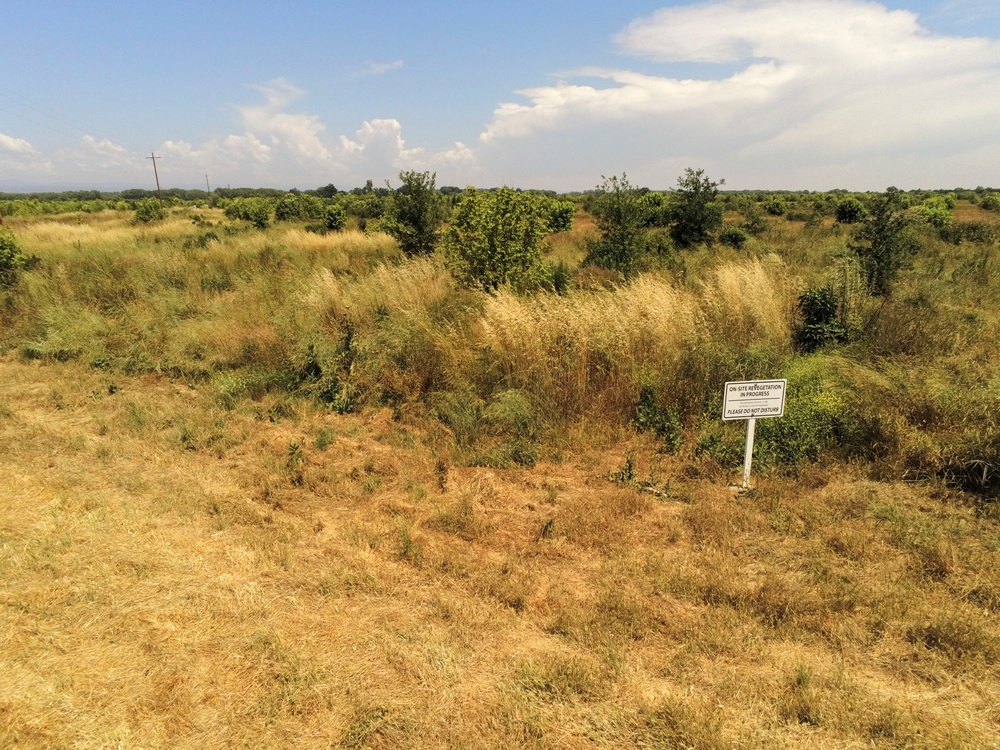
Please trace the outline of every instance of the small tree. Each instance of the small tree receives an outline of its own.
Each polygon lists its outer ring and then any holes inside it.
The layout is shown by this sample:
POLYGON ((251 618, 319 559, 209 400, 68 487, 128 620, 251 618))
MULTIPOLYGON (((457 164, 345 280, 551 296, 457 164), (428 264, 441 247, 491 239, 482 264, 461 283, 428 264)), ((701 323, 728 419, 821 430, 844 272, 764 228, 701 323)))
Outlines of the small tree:
POLYGON ((432 252, 438 240, 438 230, 447 215, 447 209, 435 188, 436 175, 429 172, 403 171, 398 175, 403 185, 391 194, 386 210, 381 222, 381 228, 396 239, 400 247, 408 256, 425 255, 432 252))
POLYGON ((632 186, 624 173, 620 179, 616 176, 606 177, 598 188, 590 209, 601 232, 601 236, 590 244, 585 262, 618 271, 626 277, 633 275, 638 269, 641 255, 645 247, 645 242, 648 208, 640 190, 632 186))
POLYGON ((678 247, 690 247, 709 240, 712 233, 723 224, 723 209, 717 200, 719 187, 725 181, 714 182, 704 175, 704 170, 687 168, 682 176, 678 177, 678 186, 671 209, 671 235, 678 247))
POLYGON ((505 187, 492 192, 481 192, 470 186, 445 235, 444 248, 456 275, 466 283, 491 291, 507 284, 522 290, 540 286, 546 279, 541 257, 541 240, 548 232, 548 211, 542 200, 535 196, 505 187))
POLYGON ((912 222, 906 214, 900 191, 894 187, 889 187, 886 192, 873 198, 870 205, 868 218, 855 230, 850 247, 858 256, 869 291, 876 296, 887 296, 900 270, 904 269, 917 250, 917 244, 909 230, 912 222))

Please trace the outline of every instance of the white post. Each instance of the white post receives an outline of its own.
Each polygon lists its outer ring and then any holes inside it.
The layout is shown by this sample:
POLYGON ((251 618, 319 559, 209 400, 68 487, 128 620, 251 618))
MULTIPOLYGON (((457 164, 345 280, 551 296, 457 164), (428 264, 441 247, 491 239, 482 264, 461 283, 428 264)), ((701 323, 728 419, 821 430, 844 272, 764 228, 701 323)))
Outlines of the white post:
POLYGON ((749 481, 751 469, 752 457, 754 443, 755 425, 755 418, 751 416, 747 421, 747 431, 743 479, 743 489, 749 488, 749 481))

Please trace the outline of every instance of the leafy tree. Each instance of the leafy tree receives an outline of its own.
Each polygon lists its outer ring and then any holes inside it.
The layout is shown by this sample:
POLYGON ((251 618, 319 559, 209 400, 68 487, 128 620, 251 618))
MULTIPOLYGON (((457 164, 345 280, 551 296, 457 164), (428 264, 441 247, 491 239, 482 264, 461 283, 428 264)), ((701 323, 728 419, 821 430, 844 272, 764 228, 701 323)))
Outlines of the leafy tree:
POLYGON ((885 193, 875 196, 870 203, 868 218, 855 230, 850 247, 858 256, 869 291, 876 296, 887 296, 897 276, 917 250, 916 242, 909 230, 912 222, 905 212, 905 206, 899 190, 891 186, 885 193))
POLYGON ((0 226, 0 288, 12 286, 16 282, 19 275, 26 265, 26 259, 22 252, 15 236, 10 230, 0 226))
POLYGON ((445 235, 444 248, 456 275, 466 283, 491 291, 506 284, 522 290, 539 286, 544 283, 546 274, 541 257, 541 240, 548 232, 548 212, 543 200, 533 195, 507 188, 486 192, 469 187, 445 235))
POLYGON ((849 196, 838 203, 836 209, 836 221, 842 224, 854 224, 863 221, 867 214, 864 204, 857 198, 853 196, 849 196))
POLYGON ((330 199, 335 197, 339 192, 334 184, 330 183, 325 186, 316 189, 315 192, 319 197, 330 199))
POLYGON ((604 177, 592 199, 590 210, 602 235, 590 244, 585 262, 618 271, 626 277, 633 275, 638 269, 641 255, 644 250, 648 209, 643 194, 629 183, 624 173, 620 178, 616 176, 604 177))
POLYGON ((704 170, 687 168, 682 176, 678 177, 678 186, 671 209, 671 235, 678 247, 690 247, 709 240, 712 233, 723 224, 723 208, 717 200, 719 187, 725 181, 713 182, 704 174, 704 170))
POLYGON ((398 174, 403 186, 391 193, 381 224, 382 229, 395 238, 401 248, 408 256, 425 255, 432 252, 438 240, 438 229, 446 217, 447 210, 440 196, 435 189, 436 174, 428 172, 405 171, 398 174))

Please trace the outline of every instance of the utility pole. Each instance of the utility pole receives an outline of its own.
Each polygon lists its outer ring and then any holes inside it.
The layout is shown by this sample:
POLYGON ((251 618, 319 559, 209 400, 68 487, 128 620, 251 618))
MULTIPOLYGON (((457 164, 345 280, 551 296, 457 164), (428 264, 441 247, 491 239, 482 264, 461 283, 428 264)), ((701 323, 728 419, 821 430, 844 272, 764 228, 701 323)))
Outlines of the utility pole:
POLYGON ((158 199, 162 209, 162 195, 156 167, 156 160, 162 158, 155 155, 155 152, 151 152, 151 156, 146 158, 152 160, 154 169, 154 176, 156 180, 158 199))
POLYGON ((206 173, 205 177, 206 183, 206 191, 210 196, 211 191, 210 190, 208 176, 206 173))

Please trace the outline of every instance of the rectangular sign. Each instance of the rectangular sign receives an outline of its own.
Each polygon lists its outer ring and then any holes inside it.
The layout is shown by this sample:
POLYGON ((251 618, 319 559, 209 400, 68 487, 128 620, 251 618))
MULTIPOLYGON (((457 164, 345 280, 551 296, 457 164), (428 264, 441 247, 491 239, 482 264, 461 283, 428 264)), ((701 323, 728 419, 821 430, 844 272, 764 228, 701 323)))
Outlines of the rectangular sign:
POLYGON ((723 420, 738 420, 754 418, 779 417, 783 415, 786 384, 786 379, 774 380, 730 382, 725 383, 723 410, 723 420))

